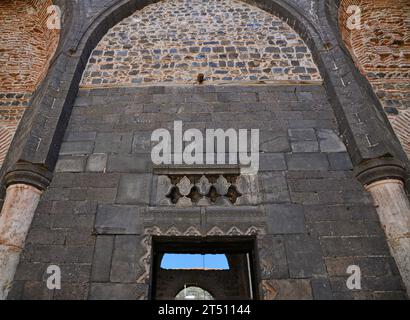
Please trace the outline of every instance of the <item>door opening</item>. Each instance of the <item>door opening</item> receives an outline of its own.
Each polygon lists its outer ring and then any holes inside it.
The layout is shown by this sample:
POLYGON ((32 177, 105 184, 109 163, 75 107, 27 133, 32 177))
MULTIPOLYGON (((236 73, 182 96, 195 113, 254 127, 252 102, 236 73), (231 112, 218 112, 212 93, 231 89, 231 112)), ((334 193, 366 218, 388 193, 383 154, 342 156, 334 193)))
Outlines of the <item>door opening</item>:
POLYGON ((167 299, 203 300, 242 299, 257 299, 255 257, 255 238, 247 236, 229 237, 172 237, 154 236, 153 241, 153 263, 151 287, 151 298, 160 300, 167 299))

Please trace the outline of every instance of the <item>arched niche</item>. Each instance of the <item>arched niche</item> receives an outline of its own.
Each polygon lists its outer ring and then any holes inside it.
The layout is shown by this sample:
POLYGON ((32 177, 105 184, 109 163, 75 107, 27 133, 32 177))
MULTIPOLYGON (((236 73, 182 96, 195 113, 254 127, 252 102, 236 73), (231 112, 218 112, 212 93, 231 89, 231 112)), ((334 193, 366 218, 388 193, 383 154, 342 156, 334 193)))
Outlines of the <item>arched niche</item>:
POLYGON ((148 85, 161 83, 192 84, 198 82, 199 77, 203 77, 204 82, 210 84, 240 82, 269 83, 278 81, 305 82, 316 82, 321 83, 322 79, 309 49, 299 35, 283 20, 261 9, 243 2, 234 0, 210 1, 164 0, 147 6, 127 17, 110 29, 93 50, 83 76, 81 86, 91 88, 98 87, 148 85))

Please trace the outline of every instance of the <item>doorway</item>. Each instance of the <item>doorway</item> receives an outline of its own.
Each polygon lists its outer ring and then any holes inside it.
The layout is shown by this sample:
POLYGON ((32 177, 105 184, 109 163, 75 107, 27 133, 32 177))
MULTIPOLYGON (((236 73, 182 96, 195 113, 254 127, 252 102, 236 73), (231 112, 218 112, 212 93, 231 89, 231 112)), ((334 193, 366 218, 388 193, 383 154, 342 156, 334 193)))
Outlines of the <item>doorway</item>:
POLYGON ((151 287, 151 298, 158 300, 229 300, 257 299, 257 290, 255 246, 256 238, 247 236, 229 237, 166 237, 158 236, 153 238, 153 263, 151 287))

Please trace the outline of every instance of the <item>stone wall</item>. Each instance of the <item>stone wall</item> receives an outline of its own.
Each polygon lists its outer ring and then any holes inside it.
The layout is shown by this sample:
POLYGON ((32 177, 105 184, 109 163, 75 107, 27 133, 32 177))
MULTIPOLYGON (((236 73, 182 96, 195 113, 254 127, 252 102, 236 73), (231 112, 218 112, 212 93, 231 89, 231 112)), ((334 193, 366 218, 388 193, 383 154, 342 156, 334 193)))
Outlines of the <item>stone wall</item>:
MULTIPOLYGON (((46 22, 48 17, 47 7, 53 4, 51 0, 5 0, 0 3, 0 119, 0 132, 8 137, 12 137, 22 116, 28 105, 31 95, 47 72, 49 63, 57 47, 59 36, 58 30, 51 30, 47 28, 46 22)), ((11 139, 0 139, 0 166, 6 155, 11 139)))
POLYGON ((16 276, 10 299, 147 299, 150 280, 151 236, 251 236, 256 238, 259 265, 258 286, 262 298, 346 299, 361 298, 405 298, 400 278, 370 197, 353 175, 351 161, 338 135, 336 121, 322 86, 240 86, 203 86, 160 86, 81 90, 75 103, 51 186, 44 194, 34 218, 16 276), (175 205, 157 206, 153 197, 160 188, 152 168, 150 136, 153 130, 160 128, 172 129, 174 120, 182 120, 186 128, 260 128, 260 169, 257 177, 258 185, 258 204, 249 204, 179 207, 175 205), (59 265, 62 270, 62 290, 50 291, 45 286, 45 272, 49 264, 59 265), (360 266, 362 273, 362 290, 348 290, 346 268, 352 264, 360 266))
POLYGON ((362 73, 366 76, 385 109, 398 136, 406 152, 410 154, 409 110, 410 104, 410 0, 398 0, 394 1, 382 0, 341 0, 339 21, 343 39, 358 67, 362 73), (347 19, 354 14, 347 11, 350 5, 358 6, 361 11, 361 20, 362 26, 359 30, 355 29, 351 30, 347 25, 347 19))
POLYGON ((195 83, 199 74, 203 74, 205 82, 227 82, 238 81, 269 82, 279 80, 310 81, 321 81, 320 75, 313 61, 310 51, 297 33, 282 20, 261 10, 240 1, 230 0, 217 1, 213 0, 167 0, 150 5, 136 12, 111 29, 100 42, 93 52, 83 77, 82 86, 147 84, 158 83, 195 83))
MULTIPOLYGON (((198 236, 236 235, 256 236, 261 260, 260 286, 264 299, 271 299, 283 296, 297 298, 405 298, 395 263, 390 254, 374 208, 367 194, 353 176, 350 160, 337 134, 335 117, 322 87, 318 86, 261 86, 123 88, 80 90, 52 184, 45 194, 36 213, 10 298, 24 299, 148 298, 150 239, 152 235, 198 236), (149 156, 143 152, 148 133, 154 128, 163 127, 180 117, 194 127, 255 126, 265 129, 259 177, 261 188, 258 206, 226 206, 204 208, 152 208, 150 194, 145 188, 152 188, 155 176, 151 170, 149 156), (52 292, 45 288, 45 269, 51 264, 61 265, 63 273, 63 290, 52 292), (363 290, 351 291, 346 288, 346 267, 352 264, 360 265, 363 277, 363 290)), ((329 74, 331 97, 343 132, 350 136, 349 153, 358 164, 363 152, 369 158, 376 158, 383 151, 391 148, 373 148, 363 136, 378 143, 390 133, 383 127, 375 125, 372 101, 352 74, 325 18, 324 1, 291 0, 305 14, 319 15, 320 19, 299 20, 275 1, 255 1, 269 11, 285 11, 285 17, 309 35, 309 28, 313 26, 327 38, 314 40, 315 53, 326 62, 336 58, 338 70, 333 63, 321 65, 329 74), (360 124, 350 107, 353 98, 356 109, 370 117, 360 124)), ((84 36, 76 55, 60 55, 57 60, 66 67, 65 73, 53 72, 52 76, 61 81, 55 105, 47 98, 56 91, 51 84, 37 103, 39 113, 26 129, 36 132, 22 142, 23 147, 38 145, 37 149, 28 148, 24 159, 41 166, 59 150, 59 133, 53 125, 63 122, 71 110, 70 98, 76 94, 76 81, 64 81, 75 74, 77 63, 88 56, 84 46, 97 42, 105 26, 134 11, 135 1, 126 2, 119 10, 104 10, 114 4, 114 0, 95 0, 72 2, 74 15, 79 20, 68 30, 73 36, 67 43, 67 50, 84 36), (102 19, 90 28, 93 32, 85 36, 85 28, 97 17, 102 19)))

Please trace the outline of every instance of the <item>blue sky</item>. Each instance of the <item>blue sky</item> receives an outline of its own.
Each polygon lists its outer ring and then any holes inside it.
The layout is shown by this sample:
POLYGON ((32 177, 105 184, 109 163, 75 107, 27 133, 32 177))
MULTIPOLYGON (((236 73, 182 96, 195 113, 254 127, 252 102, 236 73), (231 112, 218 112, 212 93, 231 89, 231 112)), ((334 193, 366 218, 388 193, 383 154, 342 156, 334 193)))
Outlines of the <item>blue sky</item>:
POLYGON ((181 269, 196 268, 219 269, 229 269, 228 261, 224 254, 204 254, 206 255, 198 254, 164 254, 163 258, 161 262, 161 268, 168 269, 181 269))

